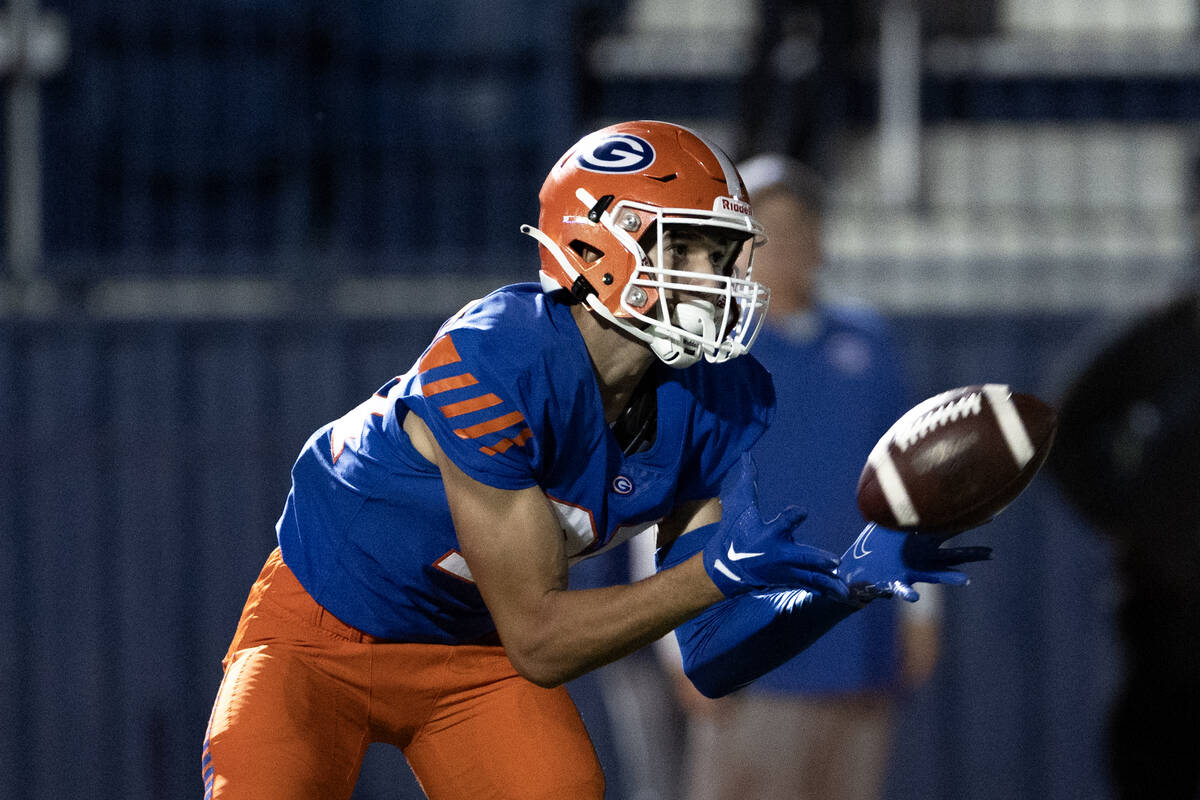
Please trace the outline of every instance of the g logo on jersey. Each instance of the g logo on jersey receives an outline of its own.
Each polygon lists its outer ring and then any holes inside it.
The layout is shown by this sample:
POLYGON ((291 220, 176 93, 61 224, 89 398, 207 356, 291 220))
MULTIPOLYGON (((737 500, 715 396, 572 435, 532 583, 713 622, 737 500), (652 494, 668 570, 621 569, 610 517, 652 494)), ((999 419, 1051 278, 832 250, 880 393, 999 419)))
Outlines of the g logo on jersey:
POLYGON ((586 148, 576 156, 577 163, 585 170, 604 173, 630 173, 642 170, 650 166, 655 159, 655 151, 649 142, 637 136, 629 134, 614 134, 602 138, 589 148, 586 148))

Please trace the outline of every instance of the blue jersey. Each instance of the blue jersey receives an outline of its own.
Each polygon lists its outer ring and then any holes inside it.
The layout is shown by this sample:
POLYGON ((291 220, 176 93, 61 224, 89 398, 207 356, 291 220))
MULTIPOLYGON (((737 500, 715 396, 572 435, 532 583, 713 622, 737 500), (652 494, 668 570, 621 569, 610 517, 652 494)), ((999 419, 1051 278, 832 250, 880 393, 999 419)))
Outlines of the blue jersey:
MULTIPOLYGON (((865 523, 856 506, 856 486, 863 464, 876 441, 911 404, 888 327, 882 318, 865 308, 823 307, 807 317, 777 320, 765 327, 754 346, 754 353, 774 377, 779 409, 774 423, 753 449, 757 465, 760 504, 764 518, 768 518, 792 503, 808 509, 809 516, 796 532, 797 539, 841 555, 865 523)), ((897 603, 875 603, 848 618, 792 660, 752 683, 752 690, 816 693, 887 689, 897 677, 897 603)))
POLYGON ((454 644, 478 640, 495 629, 459 548, 439 470, 415 450, 401 426, 406 413, 419 414, 449 458, 468 475, 486 485, 511 490, 540 486, 558 517, 571 563, 609 548, 652 526, 681 502, 717 496, 722 478, 743 451, 752 446, 768 423, 775 402, 770 376, 753 358, 743 357, 717 366, 703 362, 681 371, 653 364, 657 390, 657 431, 650 448, 625 456, 608 426, 586 346, 568 306, 558 293, 547 295, 534 283, 504 287, 472 304, 448 321, 410 370, 392 380, 356 409, 312 434, 293 467, 293 484, 276 529, 283 558, 312 596, 341 620, 377 637, 399 641, 454 644))

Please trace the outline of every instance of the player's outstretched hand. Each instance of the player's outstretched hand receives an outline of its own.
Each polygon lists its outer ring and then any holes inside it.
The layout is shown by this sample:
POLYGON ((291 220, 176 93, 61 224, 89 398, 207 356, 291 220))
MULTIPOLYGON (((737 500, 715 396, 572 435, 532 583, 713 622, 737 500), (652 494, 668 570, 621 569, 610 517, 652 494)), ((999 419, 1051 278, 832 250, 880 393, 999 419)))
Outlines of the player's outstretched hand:
POLYGON ((919 595, 912 585, 917 582, 965 585, 969 582, 968 575, 952 568, 965 563, 990 559, 991 548, 978 546, 945 548, 941 546, 945 540, 934 536, 893 531, 871 523, 866 526, 843 556, 839 574, 849 585, 853 602, 864 603, 877 598, 897 597, 908 602, 917 602, 919 595))
POLYGON ((768 523, 761 519, 757 503, 756 472, 751 457, 742 455, 738 482, 723 498, 722 520, 704 546, 703 561, 709 576, 725 596, 730 598, 752 591, 783 588, 799 588, 830 595, 841 600, 849 599, 849 585, 836 573, 840 561, 834 553, 796 542, 791 533, 805 519, 805 512, 792 506, 768 523))

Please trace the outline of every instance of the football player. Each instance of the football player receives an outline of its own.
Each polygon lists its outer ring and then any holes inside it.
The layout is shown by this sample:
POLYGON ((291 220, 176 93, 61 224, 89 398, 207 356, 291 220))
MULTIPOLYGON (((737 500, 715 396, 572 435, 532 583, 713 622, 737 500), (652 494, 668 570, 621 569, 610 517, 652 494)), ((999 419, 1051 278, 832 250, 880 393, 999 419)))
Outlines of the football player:
POLYGON ((207 796, 225 798, 350 798, 367 745, 378 740, 401 748, 425 792, 432 798, 601 798, 605 785, 591 743, 563 683, 647 644, 678 626, 689 673, 706 695, 727 693, 780 663, 873 596, 913 596, 913 580, 963 582, 952 564, 981 556, 977 552, 901 550, 907 537, 885 531, 871 541, 871 556, 840 572, 836 555, 796 542, 797 510, 764 523, 755 506, 752 467, 743 455, 770 421, 774 400, 770 376, 748 353, 768 305, 768 290, 752 278, 753 250, 765 240, 733 163, 718 147, 691 130, 663 122, 630 122, 586 135, 555 164, 541 189, 539 226, 522 228, 541 245, 541 282, 506 286, 467 306, 445 323, 415 364, 354 409, 313 433, 295 463, 274 550, 253 587, 228 653, 205 740, 203 770, 207 796), (658 536, 660 571, 638 583, 585 590, 568 589, 568 566, 641 533, 658 536), (740 489, 722 510, 717 488, 732 469, 741 477, 740 489))

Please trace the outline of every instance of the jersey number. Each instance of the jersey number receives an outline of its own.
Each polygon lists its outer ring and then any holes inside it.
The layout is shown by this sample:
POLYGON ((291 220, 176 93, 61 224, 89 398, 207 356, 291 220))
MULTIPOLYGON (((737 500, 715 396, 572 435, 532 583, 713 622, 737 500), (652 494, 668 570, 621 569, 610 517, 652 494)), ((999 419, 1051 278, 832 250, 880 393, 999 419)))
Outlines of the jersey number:
MULTIPOLYGON (((595 552, 581 555, 596 539, 596 532, 591 512, 584 508, 547 496, 562 528, 569 563, 573 564, 587 557, 593 556, 612 548, 657 525, 657 520, 619 527, 608 543, 595 552)), ((465 559, 457 550, 451 550, 435 563, 435 567, 462 580, 475 582, 465 559)))
POLYGON ((596 541, 597 533, 592 515, 588 509, 562 501, 547 495, 561 526, 565 540, 567 556, 571 564, 608 550, 657 525, 658 520, 632 524, 619 527, 608 542, 596 551, 584 554, 586 550, 596 541))

